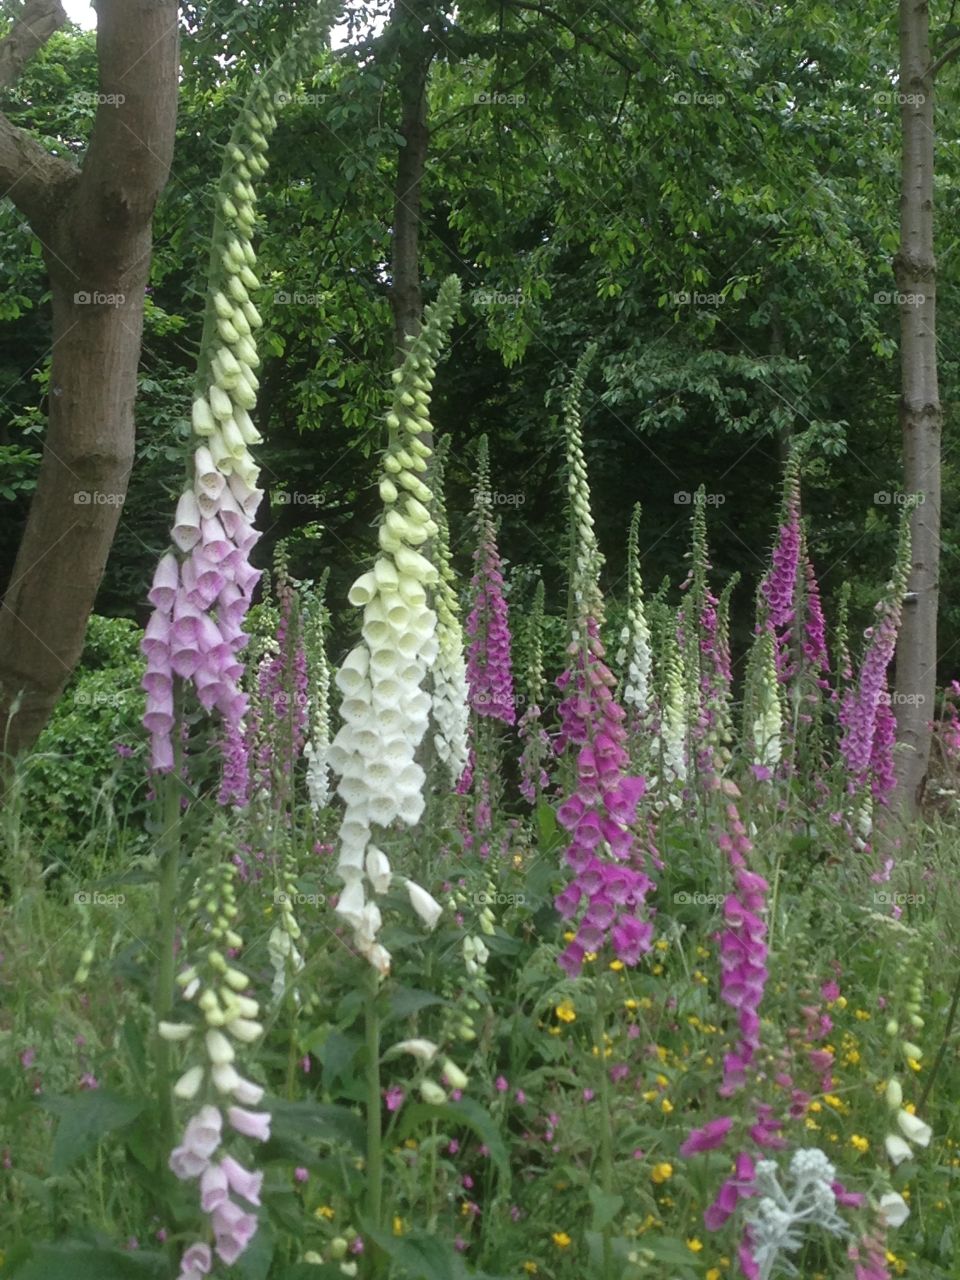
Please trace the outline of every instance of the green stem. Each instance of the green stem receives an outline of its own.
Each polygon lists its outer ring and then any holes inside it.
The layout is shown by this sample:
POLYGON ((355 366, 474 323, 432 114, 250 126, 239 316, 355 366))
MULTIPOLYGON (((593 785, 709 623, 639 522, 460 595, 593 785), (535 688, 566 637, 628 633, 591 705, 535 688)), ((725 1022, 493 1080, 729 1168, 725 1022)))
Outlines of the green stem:
MULTIPOLYGON (((383 1191, 383 1158, 380 1062, 380 1020, 378 1008, 379 980, 376 971, 370 966, 367 977, 367 993, 364 1010, 367 1090, 367 1217, 370 1228, 378 1233, 383 1227, 382 1195, 383 1191)), ((383 1253, 376 1243, 371 1250, 371 1276, 376 1277, 382 1273, 383 1253)))
MULTIPOLYGON (((594 1026, 594 1040, 598 1047, 599 1057, 598 1091, 601 1116, 600 1137, 600 1176, 601 1188, 607 1201, 612 1197, 614 1184, 613 1161, 612 1119, 609 1078, 606 1066, 605 1051, 605 1022, 603 1000, 598 1000, 594 1026)), ((612 1221, 608 1221, 603 1228, 602 1269, 604 1280, 615 1280, 613 1265, 612 1221)))
POLYGON ((917 1110, 923 1111, 932 1089, 933 1084, 945 1058, 953 1026, 960 1003, 960 972, 958 972, 957 980, 953 990, 952 999, 937 1055, 927 1080, 917 1110))
MULTIPOLYGON (((171 1020, 175 990, 175 958, 176 910, 180 849, 180 802, 181 792, 179 784, 180 748, 178 739, 175 744, 175 763, 173 771, 164 779, 162 786, 162 834, 159 841, 160 869, 158 904, 158 938, 159 958, 156 993, 156 1015, 158 1020, 171 1020)), ((160 1123, 166 1146, 171 1145, 175 1134, 175 1120, 172 1087, 173 1045, 157 1034, 155 1055, 160 1123)), ((175 717, 174 733, 179 735, 180 719, 175 717)))
POLYGON ((430 1144, 428 1160, 427 1219, 427 1230, 431 1235, 435 1234, 437 1225, 436 1188, 437 1164, 437 1145, 438 1127, 436 1119, 431 1122, 430 1144))

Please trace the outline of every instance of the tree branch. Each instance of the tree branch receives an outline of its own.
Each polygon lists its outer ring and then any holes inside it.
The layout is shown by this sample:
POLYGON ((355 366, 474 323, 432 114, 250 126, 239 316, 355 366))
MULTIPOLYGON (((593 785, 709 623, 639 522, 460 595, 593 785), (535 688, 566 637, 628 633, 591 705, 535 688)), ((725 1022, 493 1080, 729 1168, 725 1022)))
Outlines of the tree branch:
POLYGON ((60 0, 27 0, 20 15, 14 22, 10 30, 0 43, 0 88, 7 88, 17 81, 23 67, 46 42, 54 32, 66 23, 67 17, 60 0))
MULTIPOLYGON (((60 185, 77 177, 77 171, 73 165, 47 151, 30 133, 15 126, 0 113, 0 197, 7 195, 31 223, 43 224, 48 213, 60 202, 60 185)), ((67 19, 60 0, 27 0, 19 16, 0 43, 0 88, 8 88, 14 84, 28 61, 67 19)))
POLYGON ((30 133, 15 126, 0 113, 0 197, 7 196, 37 230, 41 231, 50 216, 63 203, 62 184, 75 182, 80 174, 73 164, 47 151, 30 133))
POLYGON ((947 49, 930 67, 927 73, 929 80, 934 80, 938 72, 946 65, 955 59, 960 51, 960 41, 947 49))
POLYGON ((169 116, 176 114, 176 90, 179 60, 177 0, 99 0, 97 46, 100 97, 89 146, 83 163, 80 189, 81 221, 89 227, 147 225, 169 172, 174 144, 169 116))
POLYGON ((537 13, 570 33, 576 39, 608 57, 631 75, 636 74, 641 68, 625 54, 606 46, 565 19, 554 10, 545 5, 537 3, 528 3, 523 0, 506 0, 507 4, 514 9, 537 13))

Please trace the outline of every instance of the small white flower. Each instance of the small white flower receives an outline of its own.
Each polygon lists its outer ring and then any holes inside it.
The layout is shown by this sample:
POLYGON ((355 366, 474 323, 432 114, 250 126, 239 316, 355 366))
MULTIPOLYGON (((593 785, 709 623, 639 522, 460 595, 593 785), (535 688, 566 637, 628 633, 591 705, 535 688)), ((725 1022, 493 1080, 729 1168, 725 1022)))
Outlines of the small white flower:
POLYGON ((888 1157, 896 1167, 903 1161, 912 1157, 911 1148, 905 1140, 894 1134, 888 1134, 885 1138, 884 1143, 888 1157))
POLYGON ((930 1126, 916 1116, 904 1110, 900 1110, 898 1114, 898 1124, 905 1137, 915 1144, 924 1147, 929 1145, 932 1134, 930 1126))
POLYGON ((434 929, 442 913, 442 906, 428 892, 411 880, 407 880, 406 885, 411 905, 429 929, 434 929))
POLYGON ((879 1200, 879 1211, 888 1226, 894 1228, 898 1227, 905 1222, 910 1213, 910 1209, 903 1197, 898 1193, 890 1191, 884 1194, 879 1200))

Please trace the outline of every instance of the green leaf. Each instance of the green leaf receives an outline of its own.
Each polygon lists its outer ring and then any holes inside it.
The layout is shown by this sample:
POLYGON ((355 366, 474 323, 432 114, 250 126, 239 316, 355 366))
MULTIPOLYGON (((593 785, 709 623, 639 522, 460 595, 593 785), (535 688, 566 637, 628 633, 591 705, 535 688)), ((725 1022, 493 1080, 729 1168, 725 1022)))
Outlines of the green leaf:
POLYGON ((697 1269, 690 1251, 683 1241, 666 1237, 658 1237, 650 1235, 644 1235, 641 1247, 652 1253, 657 1260, 672 1265, 686 1268, 688 1274, 697 1269))
POLYGON ((389 1010, 384 1019, 384 1024, 393 1019, 406 1017, 432 1006, 450 1004, 446 1000, 432 992, 404 986, 395 987, 390 993, 389 1002, 389 1010))
POLYGON ((51 1167, 53 1174, 64 1174, 85 1155, 94 1149, 106 1134, 130 1124, 145 1108, 147 1100, 126 1098, 103 1089, 84 1091, 72 1097, 49 1097, 41 1099, 40 1105, 59 1116, 59 1124, 54 1138, 51 1167))
POLYGON ((34 1247, 28 1260, 21 1266, 16 1267, 9 1273, 11 1280, 167 1280, 170 1273, 169 1263, 162 1254, 113 1250, 72 1242, 58 1244, 41 1244, 34 1247))
POLYGON ((536 818, 539 836, 540 852, 549 853, 560 844, 560 834, 556 816, 553 807, 546 802, 541 802, 536 811, 536 818))
POLYGON ((365 1151, 366 1137, 366 1127, 360 1116, 344 1107, 307 1101, 294 1102, 269 1098, 265 1104, 272 1116, 271 1133, 278 1138, 311 1138, 348 1145, 360 1152, 365 1151))
POLYGON ((463 1261, 450 1244, 424 1232, 415 1231, 403 1236, 397 1237, 381 1231, 372 1231, 368 1227, 366 1231, 399 1268, 396 1274, 391 1268, 391 1276, 396 1275, 396 1280, 506 1280, 508 1278, 468 1269, 463 1261))
POLYGON ((266 1280, 273 1258, 275 1247, 274 1233, 269 1221, 264 1215, 260 1215, 258 1229, 250 1244, 234 1265, 237 1273, 245 1280, 266 1280))
POLYGON ((593 1208, 592 1229, 601 1232, 613 1221, 623 1206, 624 1198, 619 1195, 605 1192, 596 1186, 590 1186, 588 1193, 589 1199, 593 1208))
POLYGON ((469 1128, 486 1145, 492 1158, 504 1176, 509 1178, 509 1159, 507 1150, 496 1124, 488 1111, 473 1099, 463 1098, 458 1102, 452 1102, 439 1107, 423 1103, 413 1103, 404 1108, 399 1122, 393 1132, 396 1141, 401 1141, 421 1126, 425 1126, 434 1121, 446 1122, 449 1126, 469 1128))
POLYGON ((324 1042, 320 1056, 323 1068, 322 1077, 324 1089, 333 1089, 338 1081, 345 1079, 350 1073, 355 1059, 363 1044, 361 1038, 356 1036, 347 1036, 336 1030, 331 1030, 324 1042))

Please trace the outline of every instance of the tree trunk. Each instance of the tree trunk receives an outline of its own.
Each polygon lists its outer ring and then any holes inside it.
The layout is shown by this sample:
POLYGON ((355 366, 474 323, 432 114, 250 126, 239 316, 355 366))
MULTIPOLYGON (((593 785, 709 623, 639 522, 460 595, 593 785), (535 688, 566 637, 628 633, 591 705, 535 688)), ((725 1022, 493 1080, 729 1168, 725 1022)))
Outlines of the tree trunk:
POLYGON ((32 137, 0 117, 0 176, 41 242, 51 282, 53 325, 48 424, 37 488, 0 613, 0 741, 9 757, 32 746, 80 657, 86 628, 116 529, 134 456, 134 409, 146 287, 150 269, 152 213, 169 171, 175 132, 178 79, 177 0, 99 0, 97 44, 101 101, 82 170, 49 156, 32 137))
POLYGON ((422 182, 425 171, 429 140, 427 116, 427 79, 434 52, 434 37, 426 27, 437 16, 435 0, 410 0, 406 3, 397 1, 391 20, 398 28, 397 84, 400 96, 401 114, 399 132, 404 141, 398 152, 393 228, 392 285, 389 296, 394 319, 394 336, 398 363, 402 361, 407 335, 419 333, 422 305, 419 263, 419 232, 422 182))
POLYGON ((929 40, 929 18, 927 0, 900 0, 900 79, 902 142, 900 246, 894 262, 899 295, 902 394, 900 408, 904 461, 904 501, 911 502, 912 564, 896 657, 895 705, 898 733, 896 808, 908 819, 915 814, 922 798, 927 773, 935 702, 941 504, 940 437, 942 415, 938 386, 936 339, 936 276, 933 227, 934 111, 929 40))

